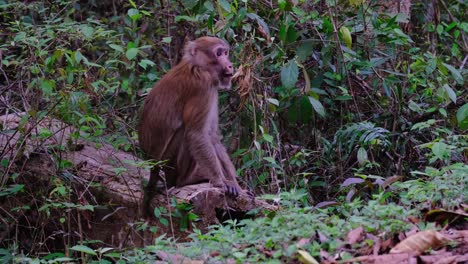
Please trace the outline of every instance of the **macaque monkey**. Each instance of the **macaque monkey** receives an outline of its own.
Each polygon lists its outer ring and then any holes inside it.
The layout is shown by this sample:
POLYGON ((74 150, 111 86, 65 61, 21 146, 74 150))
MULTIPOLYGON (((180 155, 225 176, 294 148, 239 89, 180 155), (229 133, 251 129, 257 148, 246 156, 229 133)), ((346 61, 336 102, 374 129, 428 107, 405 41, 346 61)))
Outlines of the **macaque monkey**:
POLYGON ((178 187, 205 182, 209 182, 215 187, 222 188, 227 196, 237 197, 241 189, 236 179, 235 169, 226 150, 221 142, 218 127, 218 90, 230 88, 234 69, 229 57, 229 45, 223 40, 213 37, 201 37, 186 44, 181 62, 162 77, 146 97, 142 111, 138 131, 140 146, 148 158, 156 160, 169 160, 163 168, 165 179, 161 179, 158 166, 152 169, 150 179, 146 188, 143 208, 148 215, 150 203, 156 191, 157 182, 163 181, 169 187, 174 186, 178 187))

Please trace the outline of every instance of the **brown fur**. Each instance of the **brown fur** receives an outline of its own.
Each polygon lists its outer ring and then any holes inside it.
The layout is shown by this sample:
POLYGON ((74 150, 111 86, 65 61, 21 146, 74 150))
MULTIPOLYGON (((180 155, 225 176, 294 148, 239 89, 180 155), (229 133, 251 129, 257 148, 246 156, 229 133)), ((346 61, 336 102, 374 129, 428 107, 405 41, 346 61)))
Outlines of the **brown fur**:
MULTIPOLYGON (((223 188, 229 196, 237 196, 240 190, 236 177, 235 169, 220 139, 218 128, 218 90, 230 87, 230 82, 233 72, 232 64, 229 59, 228 55, 229 46, 221 39, 210 37, 202 37, 186 44, 182 61, 172 69, 156 84, 147 97, 143 107, 138 130, 140 145, 147 157, 156 160, 169 160, 164 170, 167 187, 175 186, 179 187, 202 182, 210 182, 213 186, 223 188), (220 50, 225 51, 219 57, 220 50)), ((154 168, 151 173, 151 177, 146 189, 144 209, 149 210, 149 204, 154 194, 157 182, 161 180, 159 176, 159 168, 154 168)))

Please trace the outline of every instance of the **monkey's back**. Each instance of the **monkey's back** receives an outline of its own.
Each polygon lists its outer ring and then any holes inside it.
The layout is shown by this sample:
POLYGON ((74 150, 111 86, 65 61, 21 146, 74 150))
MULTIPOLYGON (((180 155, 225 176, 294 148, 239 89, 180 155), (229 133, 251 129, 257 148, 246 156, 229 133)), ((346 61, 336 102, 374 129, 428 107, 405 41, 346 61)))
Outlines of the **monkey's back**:
POLYGON ((171 159, 174 153, 167 153, 167 149, 177 132, 184 128, 183 119, 183 112, 189 98, 198 93, 203 92, 202 90, 209 89, 209 87, 203 87, 200 83, 206 82, 206 73, 198 69, 183 61, 176 66, 164 75, 155 85, 145 99, 138 127, 138 135, 141 149, 148 157, 156 160, 171 159))

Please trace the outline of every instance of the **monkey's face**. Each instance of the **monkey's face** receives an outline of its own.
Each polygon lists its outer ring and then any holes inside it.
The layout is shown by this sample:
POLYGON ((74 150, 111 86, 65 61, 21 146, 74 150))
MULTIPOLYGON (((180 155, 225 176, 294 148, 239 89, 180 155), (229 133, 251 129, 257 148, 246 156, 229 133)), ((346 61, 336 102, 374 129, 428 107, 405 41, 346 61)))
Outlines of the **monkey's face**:
POLYGON ((201 68, 209 73, 213 87, 220 89, 227 89, 231 88, 231 80, 234 73, 234 69, 229 57, 229 45, 223 40, 213 37, 202 37, 188 43, 185 47, 184 54, 184 59, 193 65, 201 68))
POLYGON ((215 70, 211 72, 214 76, 213 77, 214 81, 218 81, 218 89, 231 89, 231 80, 234 73, 234 69, 232 64, 229 58, 229 47, 223 44, 214 46, 212 51, 212 55, 215 59, 214 66, 215 70))

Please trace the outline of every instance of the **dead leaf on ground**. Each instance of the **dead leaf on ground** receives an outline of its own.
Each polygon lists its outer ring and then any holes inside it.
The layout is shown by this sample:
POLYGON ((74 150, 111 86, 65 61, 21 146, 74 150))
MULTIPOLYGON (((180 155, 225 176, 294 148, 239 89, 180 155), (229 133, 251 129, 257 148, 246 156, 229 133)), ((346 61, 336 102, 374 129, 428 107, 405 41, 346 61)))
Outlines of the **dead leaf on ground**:
POLYGON ((298 258, 301 263, 308 264, 319 264, 319 262, 314 258, 306 251, 302 250, 298 250, 298 258))
POLYGON ((445 245, 452 240, 446 237, 442 234, 436 231, 432 230, 425 230, 427 231, 422 231, 408 237, 402 241, 389 251, 393 254, 402 253, 407 253, 413 256, 418 256, 430 248, 435 249, 439 248, 445 245))
POLYGON ((363 264, 378 263, 392 264, 411 263, 412 259, 412 257, 407 253, 402 253, 398 254, 390 254, 375 256, 362 256, 350 259, 343 262, 341 263, 353 263, 355 262, 363 264))
POLYGON ((398 181, 399 181, 404 178, 403 176, 399 176, 395 175, 396 176, 393 176, 386 178, 382 185, 380 186, 384 189, 394 183, 398 181))
POLYGON ((346 237, 346 242, 351 245, 357 243, 361 238, 363 234, 364 230, 362 226, 359 227, 354 229, 349 232, 348 233, 346 237))

